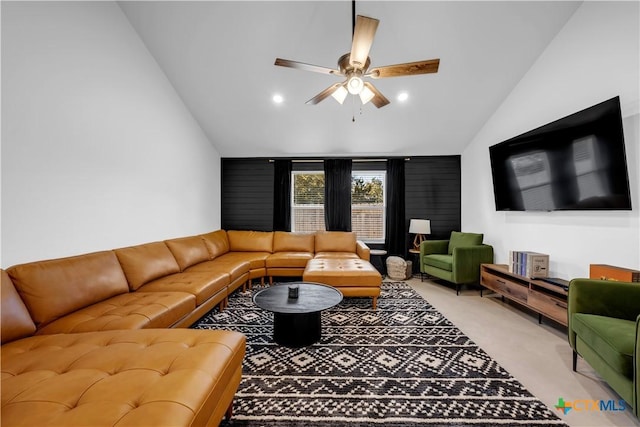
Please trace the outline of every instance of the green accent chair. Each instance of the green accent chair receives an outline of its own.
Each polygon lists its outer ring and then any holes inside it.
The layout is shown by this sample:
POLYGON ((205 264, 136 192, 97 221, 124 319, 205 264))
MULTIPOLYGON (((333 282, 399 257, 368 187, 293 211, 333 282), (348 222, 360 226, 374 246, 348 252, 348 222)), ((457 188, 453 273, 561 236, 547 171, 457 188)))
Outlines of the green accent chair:
POLYGON ((640 386, 640 335, 639 331, 640 317, 640 283, 623 282, 589 279, 575 279, 570 282, 568 296, 568 338, 573 351, 573 371, 576 371, 578 354, 602 377, 615 392, 631 406, 636 417, 640 418, 639 402, 640 386))
POLYGON ((480 263, 493 263, 494 258, 493 247, 483 243, 483 234, 460 232, 453 231, 449 240, 427 240, 422 242, 420 246, 420 256, 419 260, 421 277, 425 274, 456 284, 456 295, 459 294, 460 285, 478 283, 480 278, 480 263))

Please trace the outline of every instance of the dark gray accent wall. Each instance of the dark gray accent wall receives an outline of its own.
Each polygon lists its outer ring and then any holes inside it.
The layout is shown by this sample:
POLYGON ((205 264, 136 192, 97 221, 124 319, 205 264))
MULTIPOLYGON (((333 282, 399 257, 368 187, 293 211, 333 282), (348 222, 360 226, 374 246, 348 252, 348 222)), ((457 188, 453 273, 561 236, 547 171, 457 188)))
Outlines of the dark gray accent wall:
MULTIPOLYGON (((433 239, 447 239, 452 231, 461 231, 461 175, 460 156, 435 156, 413 157, 405 163, 405 181, 407 249, 410 245, 414 236, 408 233, 410 218, 430 219, 432 234, 426 238, 433 239)), ((244 158, 222 158, 222 180, 221 221, 223 229, 246 229, 262 231, 272 231, 273 201, 273 164, 266 159, 244 158)), ((312 163, 308 164, 294 163, 293 170, 322 170, 322 163, 312 163)), ((353 169, 370 168, 384 168, 385 162, 374 162, 366 166, 356 162, 353 169)))
POLYGON ((273 223, 273 193, 274 165, 266 159, 236 159, 222 158, 221 163, 221 228, 227 230, 242 230, 271 231, 273 223))
MULTIPOLYGON (((448 239, 451 231, 460 231, 461 225, 461 176, 460 155, 447 156, 412 157, 405 165, 405 209, 407 221, 406 229, 409 230, 409 220, 413 218, 430 220, 432 234, 426 237, 430 239, 448 239)), ((413 241, 413 234, 409 240, 413 241)))

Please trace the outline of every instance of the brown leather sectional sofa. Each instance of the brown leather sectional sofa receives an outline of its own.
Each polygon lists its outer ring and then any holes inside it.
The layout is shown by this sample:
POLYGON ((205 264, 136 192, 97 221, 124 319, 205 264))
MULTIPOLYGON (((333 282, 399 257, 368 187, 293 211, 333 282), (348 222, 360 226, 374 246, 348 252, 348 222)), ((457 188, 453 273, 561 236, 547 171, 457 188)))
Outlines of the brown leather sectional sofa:
POLYGON ((217 305, 223 309, 230 294, 254 280, 282 276, 302 276, 308 260, 316 258, 369 260, 369 247, 355 239, 355 234, 343 232, 297 233, 218 230, 210 233, 65 258, 21 264, 2 271, 1 307, 2 359, 1 378, 2 397, 1 415, 3 425, 168 425, 217 425, 225 414, 230 415, 234 395, 240 382, 245 348, 245 337, 237 332, 170 329, 189 326, 217 305))

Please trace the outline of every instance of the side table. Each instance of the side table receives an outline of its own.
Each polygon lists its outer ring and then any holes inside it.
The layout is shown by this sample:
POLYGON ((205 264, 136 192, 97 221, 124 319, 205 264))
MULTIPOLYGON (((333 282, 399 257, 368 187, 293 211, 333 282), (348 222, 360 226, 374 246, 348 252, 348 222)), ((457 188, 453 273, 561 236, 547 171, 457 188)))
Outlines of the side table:
POLYGON ((370 249, 371 263, 380 273, 384 277, 386 273, 386 270, 384 258, 387 254, 387 250, 377 249, 370 249), (374 262, 377 260, 379 262, 374 262))
POLYGON ((408 251, 412 259, 414 273, 416 269, 420 273, 421 281, 423 280, 423 274, 420 269, 420 264, 419 260, 420 256, 420 250, 411 248, 408 251))

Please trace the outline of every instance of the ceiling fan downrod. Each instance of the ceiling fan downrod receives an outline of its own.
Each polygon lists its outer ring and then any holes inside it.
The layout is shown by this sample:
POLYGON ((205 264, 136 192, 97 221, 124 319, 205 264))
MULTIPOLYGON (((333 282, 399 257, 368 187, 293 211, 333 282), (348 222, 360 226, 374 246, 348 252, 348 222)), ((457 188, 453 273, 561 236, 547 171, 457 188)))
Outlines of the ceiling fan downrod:
POLYGON ((355 33, 356 17, 356 1, 354 0, 352 0, 352 41, 355 33))

